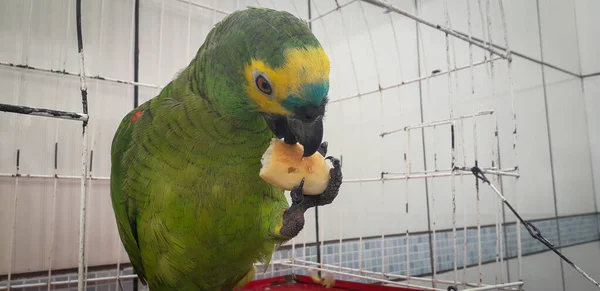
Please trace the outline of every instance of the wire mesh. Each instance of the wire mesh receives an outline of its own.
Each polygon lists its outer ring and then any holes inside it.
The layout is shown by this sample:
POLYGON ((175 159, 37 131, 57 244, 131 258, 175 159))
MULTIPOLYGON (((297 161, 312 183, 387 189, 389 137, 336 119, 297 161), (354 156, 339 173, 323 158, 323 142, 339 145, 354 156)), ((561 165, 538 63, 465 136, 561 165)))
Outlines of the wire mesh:
MULTIPOLYGON (((403 157, 393 157, 403 159, 404 172, 383 171, 380 177, 376 177, 379 173, 367 173, 363 171, 364 166, 360 162, 355 165, 359 170, 358 178, 345 180, 344 185, 358 183, 358 193, 364 193, 372 187, 366 183, 379 183, 383 185, 387 182, 403 180, 402 186, 404 194, 404 210, 406 217, 419 215, 422 220, 431 218, 412 206, 409 195, 411 183, 417 179, 425 179, 428 194, 427 201, 431 208, 431 212, 436 213, 436 209, 442 209, 436 202, 436 197, 447 194, 452 196, 452 225, 451 229, 452 253, 452 270, 453 278, 449 280, 438 278, 438 256, 436 220, 435 214, 427 224, 430 228, 431 238, 430 242, 431 250, 428 260, 430 259, 431 278, 427 278, 413 267, 415 263, 412 257, 412 247, 418 247, 417 237, 408 228, 401 230, 400 235, 404 242, 404 274, 398 274, 391 270, 386 246, 395 241, 394 235, 387 234, 382 227, 375 242, 379 247, 378 253, 381 259, 374 267, 370 262, 365 246, 371 246, 372 237, 357 236, 358 246, 356 251, 357 263, 355 268, 343 263, 344 258, 347 254, 343 252, 348 238, 344 231, 346 215, 352 215, 338 210, 337 221, 319 219, 320 229, 319 236, 324 239, 326 227, 337 227, 338 234, 334 242, 321 240, 318 245, 311 245, 310 240, 306 231, 282 249, 291 252, 289 259, 273 258, 272 264, 268 266, 267 273, 259 276, 274 276, 279 274, 300 273, 306 270, 318 270, 335 274, 339 278, 369 282, 376 282, 414 288, 423 288, 423 283, 435 290, 447 290, 437 286, 462 285, 465 289, 474 290, 485 290, 495 288, 504 288, 508 290, 522 287, 521 276, 521 257, 520 232, 517 233, 519 275, 516 282, 504 282, 508 279, 504 273, 505 242, 502 235, 505 221, 500 207, 501 203, 500 199, 496 199, 498 207, 495 212, 496 244, 497 249, 496 258, 500 279, 496 282, 484 282, 482 276, 482 241, 480 195, 489 194, 479 189, 477 179, 470 186, 465 180, 470 177, 469 167, 478 166, 484 169, 484 173, 498 177, 502 176, 512 178, 519 176, 517 165, 501 168, 500 163, 497 133, 491 149, 479 149, 477 134, 482 127, 477 124, 478 118, 491 118, 494 132, 498 132, 496 116, 496 109, 495 102, 490 110, 477 111, 473 107, 472 114, 457 115, 454 108, 454 100, 460 93, 458 72, 469 69, 470 81, 470 94, 472 98, 485 92, 475 92, 473 69, 479 66, 485 66, 490 80, 492 100, 495 100, 494 75, 494 63, 501 62, 506 62, 509 71, 510 87, 514 133, 513 138, 513 149, 516 155, 516 121, 514 117, 514 101, 511 74, 511 55, 509 47, 504 14, 501 2, 499 4, 505 39, 505 50, 501 50, 493 46, 491 39, 491 29, 492 25, 490 13, 491 5, 488 0, 485 5, 486 13, 480 10, 481 24, 485 25, 483 42, 474 41, 471 37, 471 8, 467 0, 469 27, 468 37, 461 34, 452 29, 447 3, 448 2, 444 0, 444 25, 439 25, 427 20, 420 15, 421 1, 415 1, 415 10, 414 14, 383 1, 369 0, 358 1, 354 0, 343 3, 335 2, 334 7, 321 12, 318 5, 312 0, 312 6, 317 16, 306 19, 308 23, 319 23, 322 28, 324 45, 330 52, 334 50, 333 41, 328 33, 325 20, 331 17, 339 17, 342 23, 347 23, 355 20, 345 14, 345 9, 349 7, 357 6, 365 23, 371 52, 372 62, 375 68, 375 74, 374 78, 379 85, 376 90, 365 90, 359 86, 360 81, 359 68, 354 62, 353 52, 356 48, 351 44, 352 35, 343 24, 342 29, 344 39, 343 44, 350 53, 349 61, 354 81, 356 94, 345 96, 337 96, 331 102, 331 106, 336 106, 339 116, 334 117, 340 120, 345 120, 349 114, 345 108, 344 103, 357 99, 360 108, 378 98, 380 114, 384 114, 384 101, 386 92, 413 84, 425 87, 428 93, 432 91, 432 85, 429 81, 435 78, 447 78, 448 104, 447 111, 449 115, 447 119, 428 121, 421 112, 421 123, 395 124, 396 129, 387 130, 382 118, 379 122, 379 132, 368 132, 376 136, 380 135, 381 144, 388 142, 387 136, 392 134, 401 136, 392 142, 400 142, 394 145, 403 148, 403 157), (414 20, 419 57, 423 64, 419 64, 419 69, 430 73, 420 74, 414 78, 404 79, 404 75, 399 77, 396 84, 382 86, 381 65, 377 58, 374 37, 371 32, 374 28, 369 25, 370 18, 365 10, 374 7, 380 9, 380 13, 388 13, 395 45, 397 46, 401 39, 397 39, 393 15, 400 15, 414 20), (466 282, 466 276, 468 240, 467 218, 466 207, 463 211, 462 238, 458 233, 460 226, 457 221, 456 204, 457 189, 466 194, 462 189, 467 187, 476 188, 476 196, 464 199, 475 199, 477 207, 476 214, 477 219, 474 223, 476 228, 477 252, 478 282, 466 282), (438 30, 445 35, 446 69, 435 71, 428 67, 425 43, 421 26, 431 29, 438 30), (424 152, 420 158, 424 160, 433 160, 433 169, 426 168, 419 170, 413 169, 412 158, 421 152, 412 148, 414 143, 422 139, 421 146, 426 147, 425 137, 426 133, 430 133, 432 145, 427 147, 435 149, 430 156, 426 156, 424 152), (438 164, 438 154, 440 144, 447 143, 436 138, 439 134, 452 132, 450 153, 451 159, 448 167, 438 164), (457 66, 456 50, 454 40, 467 42, 469 46, 469 64, 457 66), (464 139, 466 130, 464 125, 466 121, 472 124, 473 149, 467 149, 464 139), (495 163, 488 165, 479 165, 479 152, 491 151, 495 163), (486 52, 483 60, 475 62, 473 55, 473 46, 486 52), (450 192, 443 188, 445 184, 437 180, 450 177, 450 192), (337 258, 337 263, 325 263, 325 257, 330 255, 337 258), (469 165, 466 158, 467 154, 472 154, 475 165, 469 165), (322 255, 319 261, 314 257, 313 250, 318 249, 322 255), (463 279, 459 279, 459 263, 462 260, 463 279), (329 247, 337 244, 337 252, 330 251, 329 247), (459 188, 455 183, 456 179, 460 179, 459 188), (301 239, 302 243, 298 244, 297 240, 301 239), (462 259, 459 253, 462 249, 462 259), (458 241, 462 239, 462 244, 458 241)), ((94 176, 91 166, 93 160, 108 158, 87 154, 95 152, 97 143, 96 124, 92 124, 91 129, 83 131, 82 140, 82 147, 81 176, 60 174, 56 165, 51 174, 31 173, 21 173, 17 166, 15 173, 1 173, 0 177, 14 178, 13 202, 10 210, 12 218, 11 246, 9 250, 11 261, 7 276, 8 282, 5 286, 0 285, 0 289, 13 289, 31 287, 42 287, 47 286, 49 290, 57 286, 73 284, 77 282, 79 291, 85 288, 84 284, 104 282, 118 289, 123 280, 129 280, 137 276, 125 273, 131 271, 125 259, 121 257, 122 249, 118 237, 114 242, 117 259, 110 268, 117 268, 115 272, 105 274, 94 278, 90 278, 89 270, 96 266, 90 266, 86 256, 86 247, 89 243, 90 237, 86 235, 86 226, 91 218, 85 216, 90 206, 85 195, 95 195, 95 185, 92 181, 107 181, 109 177, 100 175, 94 176), (53 251, 57 246, 53 234, 47 244, 50 252, 47 258, 48 266, 44 282, 28 283, 17 285, 12 285, 12 274, 14 255, 14 235, 16 214, 18 203, 19 184, 26 178, 37 179, 52 179, 53 184, 52 197, 52 210, 49 218, 51 222, 55 221, 57 185, 60 180, 81 179, 81 194, 79 220, 79 251, 77 277, 76 281, 70 278, 61 281, 57 281, 52 269, 53 251), (91 143, 87 142, 89 130, 91 137, 91 143)), ((56 75, 62 80, 66 78, 79 77, 81 84, 81 91, 86 91, 86 82, 94 81, 97 85, 92 92, 97 96, 101 94, 99 88, 101 83, 111 83, 125 85, 130 89, 134 86, 150 88, 155 93, 161 89, 166 78, 161 70, 166 52, 163 46, 163 38, 165 22, 165 6, 177 5, 186 9, 184 16, 186 20, 185 31, 186 38, 185 47, 185 55, 188 59, 192 57, 195 49, 192 45, 192 9, 199 9, 208 11, 212 24, 217 23, 217 15, 223 16, 229 14, 228 9, 218 8, 216 1, 212 1, 211 5, 207 5, 188 0, 160 0, 158 29, 157 33, 158 39, 156 62, 157 74, 154 84, 145 83, 108 77, 103 77, 103 71, 96 76, 89 76, 84 69, 83 51, 80 51, 80 69, 79 73, 69 72, 64 68, 58 70, 39 68, 27 65, 26 58, 22 57, 20 65, 7 62, 0 63, 3 67, 16 69, 23 72, 38 71, 42 73, 56 75)), ((99 23, 100 31, 97 42, 102 48, 105 22, 105 0, 101 0, 99 23)), ((336 210, 327 208, 319 208, 320 217, 332 217, 336 210)), ((344 139, 339 139, 340 144, 337 152, 341 156, 348 155, 344 145, 344 139)), ((358 121, 357 136, 368 134, 363 127, 363 123, 358 121)), ((276 7, 275 1, 268 4, 257 1, 251 5, 276 7)), ((57 123, 54 140, 55 145, 59 143, 58 136, 59 128, 57 123)), ((364 212, 365 208, 357 215, 363 219, 372 214, 364 212)), ((292 2, 296 14, 303 14, 297 6, 297 2, 292 2)), ((380 156, 379 164, 382 169, 385 163, 385 156, 380 156)), ((21 132, 19 120, 17 117, 17 141, 21 132)), ((360 110, 356 113, 359 121, 365 119, 360 110)), ((67 19, 67 32, 70 28, 73 17, 67 19)), ((133 71, 131 58, 127 65, 129 71, 133 71)), ((236 5, 232 9, 241 9, 240 1, 236 1, 236 5)), ((332 67, 336 66, 336 57, 331 57, 332 67)), ((31 10, 34 5, 29 5, 28 19, 31 19, 31 10)), ((360 151, 367 151, 366 146, 362 142, 360 151)), ((70 1, 68 15, 73 14, 70 1)), ((98 60, 103 58, 101 51, 98 52, 98 60)), ((501 180, 497 178, 494 183, 502 184, 501 180)), ((402 61, 402 56, 398 55, 398 60, 402 61)), ((87 119, 79 119, 85 123, 87 119)), ((16 99, 15 104, 21 103, 16 99)), ((25 46, 26 37, 22 45, 25 46)), ((87 113, 84 108, 85 118, 87 113)), ((89 120, 97 118, 93 116, 89 120)), ((379 202, 384 203, 383 199, 379 202)))

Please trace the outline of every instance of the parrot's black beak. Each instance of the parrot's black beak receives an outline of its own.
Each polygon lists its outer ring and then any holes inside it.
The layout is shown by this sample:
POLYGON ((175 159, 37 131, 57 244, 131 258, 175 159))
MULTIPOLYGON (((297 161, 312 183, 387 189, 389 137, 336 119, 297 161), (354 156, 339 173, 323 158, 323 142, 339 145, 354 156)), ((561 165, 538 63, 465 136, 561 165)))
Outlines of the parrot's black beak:
MULTIPOLYGON (((298 142, 304 147, 304 151, 303 156, 306 157, 313 155, 318 149, 321 144, 323 136, 323 116, 321 115, 310 121, 304 121, 299 119, 293 118, 288 118, 288 123, 290 130, 296 138, 298 142)), ((286 143, 289 143, 286 139, 286 143)))
POLYGON ((278 138, 284 138, 284 141, 288 144, 300 143, 304 148, 303 156, 306 157, 313 155, 317 151, 321 144, 323 137, 323 127, 324 105, 320 106, 314 106, 304 107, 296 110, 292 116, 272 115, 264 115, 269 126, 278 138))

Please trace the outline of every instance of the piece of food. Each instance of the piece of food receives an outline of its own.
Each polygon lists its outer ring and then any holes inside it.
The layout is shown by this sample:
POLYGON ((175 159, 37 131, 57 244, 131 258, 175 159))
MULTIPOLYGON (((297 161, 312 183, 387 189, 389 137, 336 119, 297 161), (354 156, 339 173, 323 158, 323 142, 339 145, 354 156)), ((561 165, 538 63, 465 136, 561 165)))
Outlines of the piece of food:
POLYGON ((309 269, 309 274, 311 278, 314 282, 323 286, 327 288, 332 288, 335 284, 335 279, 332 273, 326 272, 324 277, 319 277, 319 273, 311 269, 310 271, 309 269))
POLYGON ((327 186, 330 178, 329 171, 332 168, 325 158, 318 152, 308 157, 303 157, 303 146, 297 143, 292 145, 288 145, 281 139, 272 139, 270 145, 263 155, 261 161, 263 166, 260 171, 259 176, 264 180, 272 185, 284 190, 291 190, 300 184, 302 178, 305 178, 303 189, 303 193, 309 195, 317 195, 323 193, 327 186))

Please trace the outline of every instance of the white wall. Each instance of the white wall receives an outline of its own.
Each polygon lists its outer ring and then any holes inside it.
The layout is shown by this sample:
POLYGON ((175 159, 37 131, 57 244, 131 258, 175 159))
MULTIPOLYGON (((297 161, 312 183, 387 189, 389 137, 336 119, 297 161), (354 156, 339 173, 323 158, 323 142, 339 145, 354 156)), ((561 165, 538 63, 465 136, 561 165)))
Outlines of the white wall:
POLYGON ((600 108, 600 76, 590 77, 583 79, 583 87, 585 98, 586 114, 587 120, 588 134, 591 152, 591 158, 593 166, 594 182, 596 192, 596 209, 600 209, 600 136, 596 133, 600 132, 600 117, 597 113, 600 108))
POLYGON ((600 8, 600 4, 598 1, 590 0, 579 0, 573 1, 576 9, 574 13, 577 24, 577 32, 579 44, 579 48, 581 63, 581 73, 584 75, 592 74, 600 72, 600 59, 598 57, 596 52, 600 49, 600 40, 594 35, 597 35, 597 24, 594 24, 593 20, 596 19, 596 12, 600 8))
POLYGON ((550 131, 550 137, 552 144, 552 156, 554 163, 554 179, 558 212, 560 216, 573 214, 595 212, 593 192, 593 184, 591 171, 590 146, 587 136, 585 113, 586 112, 582 89, 581 80, 547 68, 546 73, 546 91, 550 131))
MULTIPOLYGON (((590 276, 594 278, 600 278, 600 268, 598 268, 598 263, 600 260, 600 255, 598 251, 600 243, 596 242, 567 248, 562 253, 570 258, 590 276)), ((596 290, 598 286, 595 286, 590 282, 586 280, 582 280, 582 275, 574 269, 568 266, 568 264, 563 263, 564 269, 565 290, 596 290)))
MULTIPOLYGON (((497 119, 502 169, 518 165, 521 175, 515 189, 514 178, 503 178, 502 191, 526 220, 595 212, 600 205, 600 161, 597 114, 600 79, 596 77, 582 79, 513 55, 511 76, 504 61, 495 62, 493 82, 485 65, 474 67, 473 95, 469 69, 452 74, 449 92, 447 74, 402 86, 392 86, 447 67, 444 33, 422 25, 418 51, 416 22, 395 13, 382 14, 382 9, 358 1, 313 22, 311 26, 330 57, 332 66, 330 94, 332 101, 360 94, 360 97, 330 104, 324 132, 332 155, 342 155, 345 179, 379 178, 381 171, 405 172, 403 156, 407 135, 402 132, 380 138, 379 133, 419 123, 449 118, 449 96, 453 101, 455 117, 496 107, 495 115, 477 117, 477 159, 481 167, 491 166, 494 143, 494 119, 497 119), (509 75, 513 82, 518 133, 517 152, 513 152, 513 130, 509 75), (597 197, 594 202, 594 180, 597 197)), ((18 197, 13 273, 48 269, 49 241, 54 238, 52 269, 76 267, 79 194, 79 180, 58 180, 55 192, 53 179, 26 179, 0 178, 0 274, 8 273, 12 206, 16 192, 18 197), (50 220, 55 196, 56 220, 50 220)), ((428 230, 428 212, 437 229, 452 228, 452 198, 449 178, 435 178, 426 185, 424 180, 345 183, 334 204, 319 208, 321 239, 329 240, 428 230)), ((599 72, 597 26, 592 9, 582 5, 598 5, 593 1, 530 1, 504 2, 510 49, 577 75, 599 72)), ((10 45, 0 48, 0 61, 78 73, 77 47, 74 20, 75 0, 55 2, 6 1, 0 2, 0 42, 10 45)), ((140 82, 164 86, 193 57, 212 25, 225 16, 174 0, 146 0, 140 4, 140 82)), ((58 175, 80 175, 80 123, 9 114, 0 114, 0 173, 15 173, 16 150, 20 148, 20 173, 54 175, 54 142, 58 141, 58 175)), ((133 1, 83 1, 83 28, 86 74, 132 81, 133 71, 133 1)), ((0 102, 73 111, 81 109, 78 78, 0 67, 0 102)), ((91 149, 95 150, 93 176, 108 177, 110 173, 110 143, 119 120, 133 107, 132 86, 89 80, 91 149)), ((118 240, 109 198, 108 181, 100 180, 91 182, 89 216, 89 261, 92 266, 127 260, 118 240)), ((450 168, 450 134, 448 125, 411 133, 409 157, 412 171, 432 170, 436 153, 438 169, 450 168)), ((477 216, 472 174, 456 179, 456 226, 475 225, 477 216)), ((307 1, 205 1, 200 2, 229 12, 246 5, 272 7, 289 11, 307 20, 307 1)), ((468 118, 457 130, 457 165, 474 165, 473 121, 468 118), (461 138, 459 129, 464 127, 464 144, 461 138)), ((444 24, 444 1, 423 1, 418 12, 413 1, 395 1, 390 3, 438 24, 444 24)), ((497 199, 492 191, 483 184, 480 195, 481 224, 495 224, 497 199)), ((449 6, 452 28, 468 33, 467 1, 453 2, 449 6)), ((498 3, 491 0, 491 41, 504 47, 504 36, 498 3)), ((471 1, 472 34, 484 39, 486 7, 471 1)), ((469 45, 451 37, 451 67, 469 64, 469 45)), ((307 211, 306 227, 294 242, 315 242, 314 210, 307 211)), ((320 15, 335 8, 335 1, 312 1, 312 16, 320 15)), ((557 260, 548 254, 525 258, 524 266, 540 266, 557 260)), ((154 96, 159 89, 140 87, 140 104, 154 96)), ((563 286, 557 274, 546 277, 548 286, 563 286)), ((537 282, 536 268, 526 268, 525 277, 537 282)), ((480 48, 473 47, 474 62, 482 61, 484 54, 480 48)), ((594 249, 572 248, 571 253, 581 256, 594 249)), ((515 217, 507 210, 506 221, 515 221, 515 217)))
MULTIPOLYGON (((525 289, 530 290, 563 290, 563 282, 566 290, 596 290, 596 287, 588 281, 579 273, 572 268, 567 264, 561 263, 561 259, 551 252, 542 252, 542 253, 526 256, 522 258, 522 264, 521 275, 519 272, 517 259, 512 259, 508 260, 504 263, 505 267, 500 271, 500 263, 491 263, 482 265, 481 269, 481 277, 483 282, 494 283, 507 283, 507 266, 512 281, 518 281, 519 275, 525 283, 525 289), (563 264, 564 272, 564 283, 561 268, 561 264, 563 264), (499 276, 503 271, 504 277, 499 276)), ((576 246, 568 247, 561 250, 561 252, 594 278, 598 278, 600 274, 597 267, 597 263, 600 258, 600 252, 598 252, 599 242, 594 242, 576 246)), ((478 266, 466 268, 466 276, 463 276, 463 269, 459 268, 457 275, 458 281, 478 282, 480 277, 478 266)), ((454 281, 454 272, 447 272, 438 275, 437 279, 454 281)), ((441 288, 446 288, 446 285, 442 285, 441 288)))

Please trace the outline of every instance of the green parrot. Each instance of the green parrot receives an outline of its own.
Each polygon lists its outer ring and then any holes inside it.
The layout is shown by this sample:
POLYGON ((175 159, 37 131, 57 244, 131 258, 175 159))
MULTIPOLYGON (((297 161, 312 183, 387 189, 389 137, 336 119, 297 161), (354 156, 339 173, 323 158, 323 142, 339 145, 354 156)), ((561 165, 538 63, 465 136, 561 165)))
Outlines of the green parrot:
POLYGON ((139 279, 153 291, 168 290, 231 290, 245 286, 257 272, 254 262, 269 264, 273 252, 283 243, 296 236, 304 227, 304 212, 312 207, 330 204, 338 194, 342 179, 340 160, 331 157, 330 182, 321 195, 303 195, 304 179, 291 192, 292 205, 288 204, 283 191, 263 181, 259 176, 262 156, 274 137, 284 139, 287 144, 303 144, 305 158, 319 152, 326 157, 327 143, 323 141, 323 118, 328 101, 329 79, 329 59, 319 42, 304 22, 288 13, 268 9, 250 8, 230 14, 213 28, 193 59, 158 95, 127 114, 122 120, 112 141, 111 156, 111 199, 120 237, 139 279))

